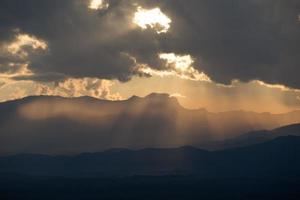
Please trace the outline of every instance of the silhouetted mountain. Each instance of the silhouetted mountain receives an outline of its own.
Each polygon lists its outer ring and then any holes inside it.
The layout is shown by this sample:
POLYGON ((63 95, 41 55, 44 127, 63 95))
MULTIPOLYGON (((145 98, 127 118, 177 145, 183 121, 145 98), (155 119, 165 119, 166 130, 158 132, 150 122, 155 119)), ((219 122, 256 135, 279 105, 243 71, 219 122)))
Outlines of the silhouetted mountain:
POLYGON ((247 132, 258 130, 270 130, 281 126, 300 122, 300 111, 283 114, 257 113, 252 112, 236 111, 217 113, 210 113, 204 109, 194 110, 189 110, 180 106, 176 98, 171 98, 166 94, 157 94, 153 93, 143 98, 136 96, 123 101, 113 101, 101 100, 89 97, 69 98, 47 96, 33 97, 2 103, 0 105, 0 155, 24 153, 59 154, 77 154, 83 152, 96 152, 114 148, 122 148, 137 149, 153 147, 158 148, 168 148, 189 145, 200 147, 207 147, 214 142, 237 137, 247 132))
POLYGON ((218 151, 206 151, 191 147, 187 147, 168 149, 119 150, 117 151, 107 151, 99 153, 86 153, 75 156, 58 156, 36 155, 28 154, 4 157, 0 157, 0 174, 13 174, 26 176, 59 177, 94 177, 113 177, 143 175, 191 175, 203 178, 222 178, 226 179, 241 178, 281 178, 296 177, 300 178, 300 137, 294 136, 286 136, 277 138, 268 142, 247 147, 218 151))
POLYGON ((217 149, 223 149, 237 147, 249 146, 255 144, 262 143, 273 139, 278 137, 289 136, 300 136, 300 124, 294 124, 282 127, 272 130, 265 130, 249 132, 237 137, 225 140, 225 141, 209 143, 205 145, 206 149, 212 149, 210 150, 217 149))

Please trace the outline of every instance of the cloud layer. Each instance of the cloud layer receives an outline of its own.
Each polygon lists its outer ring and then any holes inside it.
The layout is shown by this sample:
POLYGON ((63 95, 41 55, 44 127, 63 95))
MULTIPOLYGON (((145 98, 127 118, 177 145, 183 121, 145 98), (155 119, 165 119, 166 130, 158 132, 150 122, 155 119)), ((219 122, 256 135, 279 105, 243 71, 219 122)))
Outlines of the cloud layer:
POLYGON ((15 37, 15 30, 45 40, 49 45, 49 51, 41 55, 30 56, 29 60, 31 69, 38 72, 56 72, 79 77, 86 77, 117 78, 121 80, 127 80, 133 73, 133 63, 128 54, 137 58, 139 62, 145 63, 154 68, 160 68, 157 55, 159 52, 189 54, 196 58, 199 71, 203 70, 217 82, 228 83, 233 79, 249 80, 258 79, 272 83, 280 83, 295 87, 300 87, 300 80, 296 76, 300 61, 299 55, 300 51, 300 26, 298 18, 300 6, 300 2, 295 0, 279 1, 267 0, 262 2, 258 0, 236 1, 179 0, 175 2, 170 0, 152 1, 114 0, 105 2, 105 9, 90 9, 88 1, 78 0, 55 0, 47 1, 29 0, 25 1, 11 0, 3 0, 0 4, 1 11, 0 18, 1 41, 6 41, 15 37), (158 35, 155 31, 138 29, 131 21, 138 5, 148 8, 159 7, 171 18, 172 22, 168 33, 158 35))

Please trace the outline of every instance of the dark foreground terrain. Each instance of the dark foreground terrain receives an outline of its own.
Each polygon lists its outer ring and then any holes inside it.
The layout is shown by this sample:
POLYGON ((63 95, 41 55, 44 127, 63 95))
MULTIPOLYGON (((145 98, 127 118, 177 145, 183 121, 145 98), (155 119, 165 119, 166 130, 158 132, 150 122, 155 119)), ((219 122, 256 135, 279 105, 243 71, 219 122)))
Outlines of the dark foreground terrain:
POLYGON ((245 147, 216 151, 207 151, 191 147, 185 147, 170 149, 152 149, 134 150, 118 149, 97 153, 88 153, 72 156, 26 155, 0 157, 0 200, 29 199, 73 199, 136 199, 140 200, 147 199, 237 199, 296 199, 300 199, 300 137, 294 136, 281 136, 270 141, 245 147))
POLYGON ((298 200, 300 196, 299 184, 300 180, 295 178, 287 179, 266 179, 262 178, 252 179, 204 179, 187 176, 163 176, 161 177, 139 176, 128 178, 116 178, 112 179, 98 178, 94 179, 50 178, 20 178, 7 180, 1 178, 1 187, 0 194, 2 200, 25 199, 39 200, 67 199, 73 200, 80 199, 114 199, 118 200, 125 199, 136 200, 146 200, 161 199, 165 200, 188 199, 206 199, 210 200, 219 199, 242 200, 262 199, 260 200, 275 199, 286 200, 291 199, 298 200))

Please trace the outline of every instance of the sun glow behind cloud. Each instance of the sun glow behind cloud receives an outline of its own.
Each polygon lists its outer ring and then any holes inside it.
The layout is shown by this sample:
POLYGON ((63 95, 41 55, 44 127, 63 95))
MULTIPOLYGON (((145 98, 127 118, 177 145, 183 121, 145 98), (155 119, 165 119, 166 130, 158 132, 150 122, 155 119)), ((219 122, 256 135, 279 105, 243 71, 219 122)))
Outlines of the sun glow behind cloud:
POLYGON ((107 9, 109 6, 110 5, 103 0, 91 0, 89 6, 90 9, 96 10, 103 9, 107 9))
POLYGON ((169 29, 170 27, 171 19, 163 13, 160 9, 161 8, 145 9, 138 7, 137 11, 134 16, 133 22, 143 29, 147 29, 148 28, 154 29, 158 34, 162 33, 166 33, 169 29))

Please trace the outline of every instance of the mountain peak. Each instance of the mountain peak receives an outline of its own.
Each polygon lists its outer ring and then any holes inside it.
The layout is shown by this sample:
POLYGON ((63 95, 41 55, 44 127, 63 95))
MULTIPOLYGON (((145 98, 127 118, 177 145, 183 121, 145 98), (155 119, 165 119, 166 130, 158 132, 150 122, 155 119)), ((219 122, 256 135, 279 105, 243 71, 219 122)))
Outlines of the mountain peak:
POLYGON ((170 95, 166 93, 151 93, 148 95, 144 97, 147 99, 169 99, 170 97, 170 95))
POLYGON ((156 102, 171 102, 175 103, 179 105, 178 100, 177 102, 177 98, 173 97, 172 98, 169 94, 165 93, 151 93, 143 97, 141 97, 134 95, 132 96, 127 100, 131 101, 142 100, 156 102))
POLYGON ((143 97, 142 97, 135 95, 134 95, 127 99, 130 100, 146 99, 150 100, 148 99, 163 100, 167 100, 171 98, 169 94, 165 93, 151 93, 147 95, 143 97))

